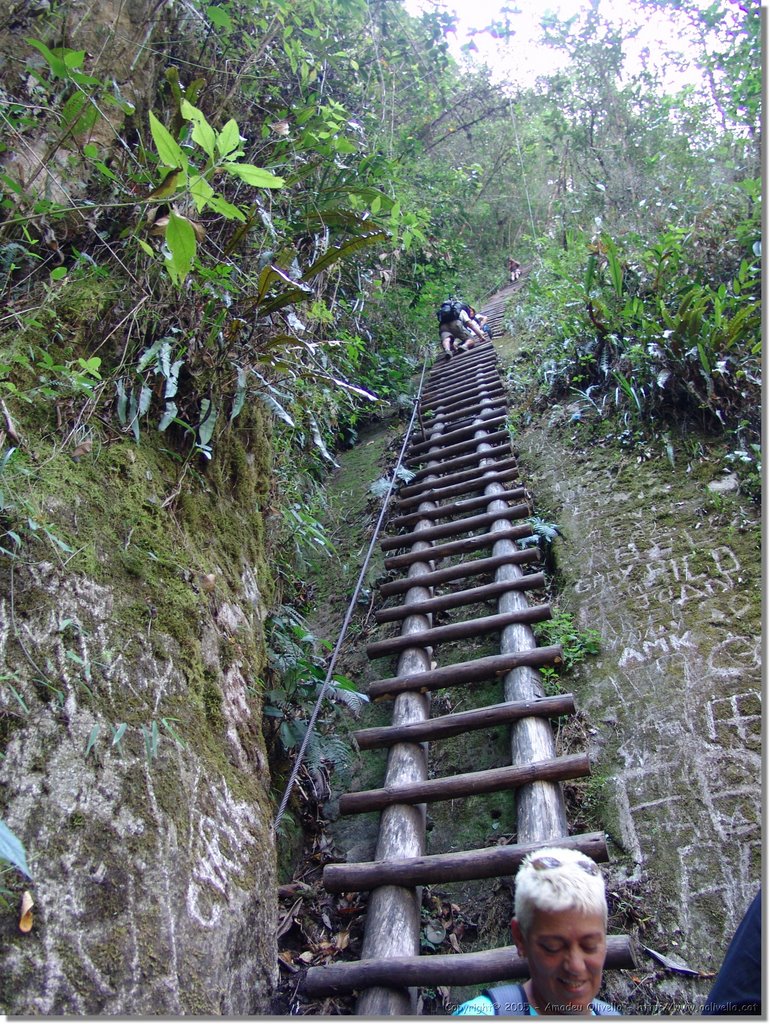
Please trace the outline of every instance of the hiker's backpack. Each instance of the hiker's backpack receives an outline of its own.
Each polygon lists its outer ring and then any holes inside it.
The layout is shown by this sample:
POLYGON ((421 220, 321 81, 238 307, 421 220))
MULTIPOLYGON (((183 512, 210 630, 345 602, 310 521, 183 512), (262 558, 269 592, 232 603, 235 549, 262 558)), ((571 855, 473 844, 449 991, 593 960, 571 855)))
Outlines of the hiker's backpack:
POLYGON ((437 311, 437 315, 439 326, 455 320, 460 320, 462 309, 461 303, 455 300, 445 300, 441 305, 437 311))

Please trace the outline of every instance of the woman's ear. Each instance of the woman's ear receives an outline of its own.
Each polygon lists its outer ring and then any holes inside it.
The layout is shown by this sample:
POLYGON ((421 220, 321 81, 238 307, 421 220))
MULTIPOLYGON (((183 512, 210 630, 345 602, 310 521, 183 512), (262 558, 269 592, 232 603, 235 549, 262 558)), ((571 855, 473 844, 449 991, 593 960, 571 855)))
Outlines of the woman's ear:
POLYGON ((527 946, 525 937, 517 921, 514 917, 511 921, 511 929, 514 942, 521 956, 526 957, 527 955, 527 946))

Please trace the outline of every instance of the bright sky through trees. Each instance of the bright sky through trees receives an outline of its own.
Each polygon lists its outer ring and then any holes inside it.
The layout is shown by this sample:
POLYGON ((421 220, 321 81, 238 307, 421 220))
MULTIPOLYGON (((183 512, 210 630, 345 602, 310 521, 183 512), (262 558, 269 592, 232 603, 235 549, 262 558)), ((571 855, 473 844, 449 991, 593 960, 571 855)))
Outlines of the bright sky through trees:
MULTIPOLYGON (((555 13, 562 20, 572 17, 590 5, 588 0, 522 0, 507 2, 503 0, 405 0, 405 8, 412 14, 428 11, 444 10, 458 15, 457 32, 447 36, 451 51, 458 60, 463 60, 463 44, 472 43, 476 48, 476 58, 492 67, 494 79, 525 85, 540 75, 547 75, 566 65, 569 57, 542 44, 540 22, 547 13, 555 13), (507 17, 514 34, 510 39, 494 39, 492 33, 483 30, 507 17)), ((630 71, 638 70, 644 56, 652 67, 661 68, 665 49, 677 46, 685 54, 689 48, 680 26, 675 26, 661 13, 654 17, 640 11, 631 0, 600 0, 599 12, 613 24, 626 28, 626 50, 630 71)), ((698 70, 673 72, 669 66, 663 79, 667 88, 674 90, 688 83, 699 84, 703 78, 698 70)))

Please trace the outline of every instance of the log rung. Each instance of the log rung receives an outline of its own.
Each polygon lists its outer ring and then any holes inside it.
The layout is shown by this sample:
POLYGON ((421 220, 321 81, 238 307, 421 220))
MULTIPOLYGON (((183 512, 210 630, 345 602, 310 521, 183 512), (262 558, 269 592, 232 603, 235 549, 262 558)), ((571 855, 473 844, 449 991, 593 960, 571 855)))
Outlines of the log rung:
MULTIPOLYGON (((308 998, 339 995, 360 989, 379 986, 392 987, 422 987, 483 985, 515 978, 527 978, 530 973, 527 959, 519 956, 515 945, 480 952, 445 955, 417 956, 333 963, 309 969, 302 984, 303 994, 308 998)), ((632 939, 627 936, 608 936, 604 969, 634 969, 638 963, 632 939)))
MULTIPOLYGON (((414 633, 389 638, 367 645, 366 650, 367 656, 371 659, 393 655, 409 648, 424 648, 438 644, 499 631, 512 624, 521 623, 529 624, 546 620, 551 617, 552 612, 549 603, 525 608, 510 612, 482 617, 431 628, 414 633)), ((420 614, 419 606, 415 605, 412 614, 420 614)))
POLYGON ((542 572, 529 575, 454 592, 401 606, 381 610, 375 613, 375 620, 379 624, 401 620, 413 614, 428 614, 492 600, 512 590, 525 590, 545 587, 545 576, 542 572))
POLYGON ((470 389, 466 395, 456 395, 433 401, 422 401, 421 408, 424 415, 428 412, 434 415, 444 414, 467 408, 469 404, 475 401, 481 401, 485 398, 496 398, 505 396, 505 390, 501 383, 491 383, 470 389))
POLYGON ((428 803, 517 788, 539 781, 557 782, 586 776, 590 774, 589 756, 583 753, 558 757, 525 765, 508 766, 407 784, 395 787, 387 787, 344 794, 339 801, 340 814, 362 813, 382 809, 394 804, 428 803))
POLYGON ((494 459, 511 453, 510 442, 481 451, 473 451, 446 461, 439 466, 428 466, 416 472, 413 479, 417 480, 432 475, 441 476, 452 470, 479 463, 483 458, 494 459))
POLYGON ((454 378, 432 379, 426 383, 420 400, 425 404, 434 399, 443 392, 448 391, 457 386, 472 387, 481 384, 488 386, 503 386, 498 366, 491 362, 485 365, 474 367, 465 367, 463 372, 454 378))
POLYGON ((473 420, 463 427, 457 428, 445 433, 440 433, 431 438, 414 442, 409 448, 407 454, 411 457, 428 450, 436 443, 451 443, 465 439, 480 429, 498 426, 506 421, 506 414, 485 417, 481 423, 473 420))
POLYGON ((386 551, 409 547, 414 543, 449 537, 486 527, 499 520, 511 520, 525 518, 531 511, 529 504, 520 504, 513 506, 509 506, 496 511, 457 519, 451 522, 396 536, 383 538, 380 543, 381 550, 386 551))
POLYGON ((429 719, 404 725, 372 728, 355 731, 353 735, 360 749, 372 749, 389 746, 403 742, 417 743, 427 741, 435 741, 472 731, 518 720, 525 717, 555 717, 574 713, 575 708, 573 695, 567 694, 526 701, 511 701, 429 719))
POLYGON ((383 583, 380 587, 380 594, 385 597, 407 592, 411 587, 433 587, 440 584, 474 576, 487 575, 503 565, 519 565, 540 560, 539 548, 526 548, 513 553, 474 560, 427 573, 422 573, 383 583))
POLYGON ((506 440, 510 437, 508 429, 488 430, 485 423, 476 428, 476 435, 456 443, 444 445, 440 436, 435 439, 429 451, 420 453, 405 460, 405 465, 408 467, 430 463, 440 463, 472 450, 482 443, 490 444, 506 440), (482 435, 482 430, 487 431, 482 435))
POLYGON ((464 404, 453 412, 433 414, 426 414, 422 419, 423 426, 431 428, 440 423, 445 426, 450 423, 458 424, 466 421, 471 422, 483 411, 492 412, 499 410, 507 411, 507 401, 505 395, 501 395, 494 398, 481 398, 478 403, 471 405, 464 404))
POLYGON ((328 892, 368 891, 380 885, 400 885, 409 887, 447 882, 477 880, 514 874, 526 856, 548 846, 577 850, 598 863, 606 863, 609 859, 604 832, 593 832, 570 837, 566 836, 534 843, 497 846, 468 851, 423 856, 394 861, 327 864, 323 870, 323 885, 328 892))
POLYGON ((402 507, 427 501, 438 500, 477 489, 483 489, 488 483, 501 482, 517 477, 519 473, 516 457, 499 460, 494 466, 473 467, 467 470, 462 470, 445 478, 440 487, 433 481, 429 481, 413 486, 401 488, 397 502, 398 506, 402 507), (461 484, 465 486, 458 490, 452 490, 461 484))
POLYGON ((414 524, 422 519, 440 519, 447 518, 477 509, 487 507, 493 500, 514 501, 527 498, 528 492, 524 486, 512 489, 504 490, 491 495, 482 495, 423 511, 419 511, 395 517, 389 520, 388 525, 390 529, 400 529, 414 524))
POLYGON ((424 692, 447 687, 489 680, 518 668, 559 664, 563 658, 562 648, 557 645, 543 647, 535 647, 529 650, 487 657, 434 669, 423 673, 417 673, 374 680, 368 685, 368 694, 371 700, 393 699, 398 693, 411 691, 424 692))
POLYGON ((384 559, 385 568, 389 569, 405 567, 417 561, 423 562, 432 561, 457 554, 465 554, 485 548, 492 547, 500 540, 514 540, 523 538, 531 535, 531 526, 522 524, 483 534, 475 535, 455 541, 450 541, 444 544, 429 546, 421 550, 415 550, 384 559))
POLYGON ((479 374, 473 379, 462 377, 452 382, 441 383, 422 395, 421 403, 423 407, 433 407, 443 401, 466 398, 490 387, 499 385, 500 381, 499 373, 495 367, 491 367, 479 374))

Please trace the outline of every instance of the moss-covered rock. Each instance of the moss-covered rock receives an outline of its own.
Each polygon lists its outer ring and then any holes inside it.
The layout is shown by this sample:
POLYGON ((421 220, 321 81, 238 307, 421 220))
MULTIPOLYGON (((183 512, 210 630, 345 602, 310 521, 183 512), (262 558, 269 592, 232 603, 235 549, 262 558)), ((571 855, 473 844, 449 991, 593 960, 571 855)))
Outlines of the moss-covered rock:
POLYGON ((23 936, 10 909, 0 912, 0 1008, 12 1014, 252 1014, 264 1011, 276 979, 275 920, 276 860, 267 758, 261 731, 261 702, 257 682, 266 662, 263 626, 273 591, 261 506, 270 482, 270 427, 254 409, 224 435, 209 470, 180 481, 180 462, 161 435, 146 433, 141 442, 99 435, 88 453, 74 459, 43 418, 22 416, 23 455, 8 465, 6 523, 23 541, 17 555, 0 562, 4 598, 0 602, 0 717, 3 747, 0 762, 0 815, 24 842, 34 881, 12 880, 13 892, 29 887, 36 901, 34 930, 23 936))

